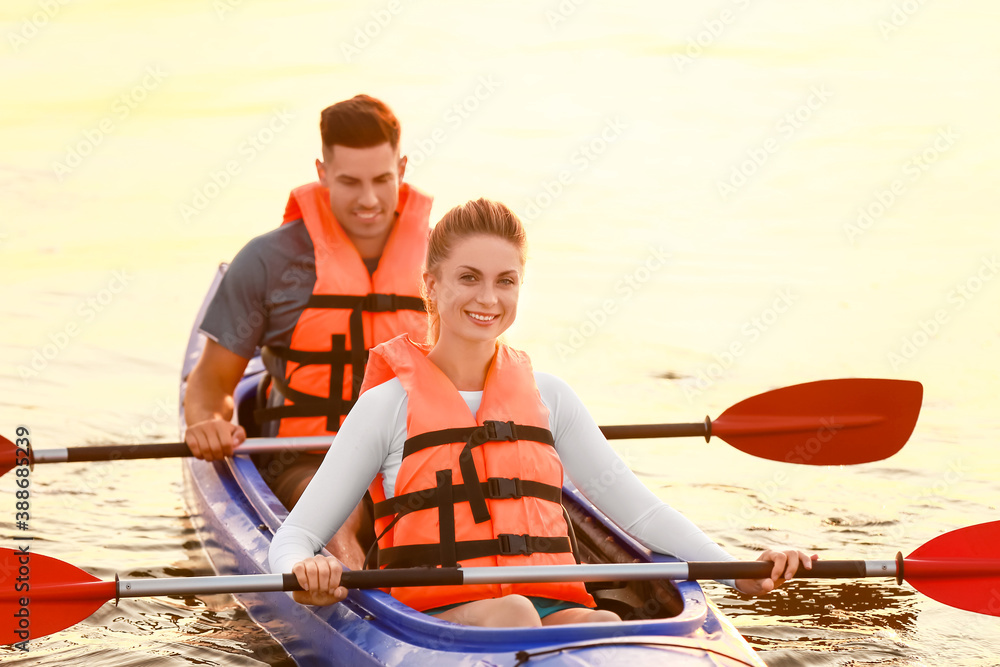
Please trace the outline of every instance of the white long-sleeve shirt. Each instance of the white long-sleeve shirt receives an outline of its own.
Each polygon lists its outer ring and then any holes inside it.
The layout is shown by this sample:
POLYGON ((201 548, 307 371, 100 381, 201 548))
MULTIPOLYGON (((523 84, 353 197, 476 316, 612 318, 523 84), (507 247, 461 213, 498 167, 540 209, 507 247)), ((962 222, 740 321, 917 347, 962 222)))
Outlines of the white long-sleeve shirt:
MULTIPOLYGON (((406 438, 407 394, 397 378, 365 391, 347 416, 316 475, 274 537, 268 556, 271 572, 289 573, 294 564, 319 552, 353 510, 378 472, 383 474, 386 497, 392 497, 406 438)), ((550 429, 566 476, 613 521, 651 550, 689 561, 734 559, 684 516, 651 493, 615 453, 579 398, 565 382, 550 374, 534 372, 541 399, 550 412, 550 429)), ((479 409, 483 392, 460 392, 473 415, 479 409)))

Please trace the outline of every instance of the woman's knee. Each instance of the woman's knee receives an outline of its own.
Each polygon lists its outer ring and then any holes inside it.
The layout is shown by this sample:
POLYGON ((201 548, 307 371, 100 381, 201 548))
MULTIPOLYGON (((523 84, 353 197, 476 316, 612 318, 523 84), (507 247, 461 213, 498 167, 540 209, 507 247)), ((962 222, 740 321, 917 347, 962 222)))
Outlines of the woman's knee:
POLYGON ((587 622, 621 622, 621 617, 614 612, 607 610, 596 610, 589 610, 591 612, 587 622))
POLYGON ((539 627, 542 623, 537 611, 532 603, 527 597, 517 594, 513 594, 496 599, 496 608, 492 611, 498 615, 496 627, 539 627))
POLYGON ((510 595, 499 598, 486 599, 470 602, 438 614, 439 619, 466 625, 485 627, 541 627, 541 620, 531 601, 520 595, 510 595))
POLYGON ((461 624, 484 627, 539 627, 545 625, 557 625, 573 623, 596 623, 621 622, 621 617, 610 611, 578 607, 560 610, 541 619, 532 601, 523 595, 513 594, 507 596, 470 602, 438 614, 439 619, 461 624))

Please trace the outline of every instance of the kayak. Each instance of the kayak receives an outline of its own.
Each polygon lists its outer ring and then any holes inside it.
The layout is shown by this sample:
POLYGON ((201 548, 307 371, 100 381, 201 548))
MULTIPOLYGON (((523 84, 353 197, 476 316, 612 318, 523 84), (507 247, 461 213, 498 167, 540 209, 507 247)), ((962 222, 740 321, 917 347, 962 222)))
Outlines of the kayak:
MULTIPOLYGON (((251 618, 272 635, 299 665, 379 665, 430 664, 436 667, 495 666, 608 665, 698 667, 765 666, 761 660, 695 581, 658 581, 591 583, 599 606, 618 612, 625 623, 574 624, 536 628, 479 628, 453 624, 413 610, 380 590, 351 590, 345 601, 327 607, 301 606, 285 593, 238 593, 234 596, 245 606, 251 618)), ((268 573, 267 554, 271 539, 287 514, 249 457, 239 456, 212 464, 189 457, 184 459, 185 498, 198 535, 216 571, 221 575, 268 573)), ((569 483, 564 487, 563 503, 574 527, 578 559, 584 563, 667 562, 676 559, 651 552, 611 522, 569 483)), ((236 392, 237 418, 253 437, 252 414, 264 369, 259 357, 252 360, 236 392)), ((227 265, 221 266, 207 295, 190 336, 182 372, 180 394, 205 342, 196 329, 227 265)))

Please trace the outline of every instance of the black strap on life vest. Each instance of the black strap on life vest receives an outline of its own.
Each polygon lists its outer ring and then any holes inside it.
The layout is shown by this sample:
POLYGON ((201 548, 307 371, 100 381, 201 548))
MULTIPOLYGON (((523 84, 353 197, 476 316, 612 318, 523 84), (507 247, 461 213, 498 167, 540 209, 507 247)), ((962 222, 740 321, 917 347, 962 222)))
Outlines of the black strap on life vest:
POLYGON ((532 497, 560 504, 562 488, 540 482, 515 478, 492 477, 480 482, 471 449, 487 442, 529 440, 554 447, 552 435, 548 429, 516 424, 512 422, 487 421, 481 426, 438 430, 409 438, 404 445, 403 458, 428 447, 467 442, 458 459, 464 483, 459 485, 453 484, 451 470, 436 471, 436 487, 403 494, 375 504, 374 515, 379 518, 395 515, 379 539, 406 514, 423 509, 438 507, 439 543, 389 547, 378 551, 378 559, 380 567, 453 566, 459 561, 488 556, 572 552, 572 546, 569 537, 502 534, 493 539, 455 542, 454 504, 468 501, 475 523, 491 519, 485 499, 497 500, 532 497))
MULTIPOLYGON (((530 555, 536 553, 572 553, 570 539, 566 536, 554 536, 550 537, 512 534, 500 534, 497 538, 454 542, 454 558, 458 561, 490 556, 530 555)), ((420 544, 380 549, 378 555, 380 567, 392 568, 434 566, 441 565, 447 567, 442 556, 444 549, 442 544, 420 544)))
POLYGON ((450 469, 436 471, 436 486, 441 502, 439 506, 439 524, 440 546, 439 553, 442 567, 457 567, 457 549, 454 513, 454 499, 450 494, 455 489, 452 479, 452 473, 450 469))
POLYGON ((420 297, 373 293, 365 295, 312 294, 304 308, 338 309, 350 310, 349 325, 350 348, 345 334, 332 334, 329 351, 306 351, 283 347, 265 346, 262 350, 262 360, 273 381, 274 387, 289 404, 256 409, 254 415, 256 423, 293 417, 327 417, 326 430, 333 432, 339 430, 341 418, 352 408, 359 394, 369 353, 364 343, 363 312, 393 312, 401 310, 425 311, 424 304, 420 297), (328 365, 331 369, 328 396, 315 395, 293 389, 288 385, 294 372, 287 375, 282 369, 282 362, 296 362, 297 369, 310 365, 328 365), (344 374, 348 365, 353 379, 351 399, 343 399, 344 374))
POLYGON ((459 455, 459 465, 466 489, 465 496, 470 505, 475 523, 487 521, 490 517, 472 454, 472 449, 492 441, 506 441, 529 440, 552 446, 554 442, 550 431, 543 428, 516 424, 512 421, 505 422, 488 420, 482 426, 445 429, 424 433, 410 438, 404 443, 403 458, 425 448, 466 441, 466 445, 459 455))
MULTIPOLYGON (((395 515, 404 515, 412 512, 435 507, 440 507, 450 499, 452 504, 468 501, 466 491, 467 487, 463 485, 449 486, 447 499, 441 496, 439 487, 402 494, 374 504, 374 520, 395 515)), ((491 477, 480 484, 484 497, 491 500, 514 499, 525 497, 533 497, 557 503, 561 502, 562 488, 540 482, 518 478, 491 477)))

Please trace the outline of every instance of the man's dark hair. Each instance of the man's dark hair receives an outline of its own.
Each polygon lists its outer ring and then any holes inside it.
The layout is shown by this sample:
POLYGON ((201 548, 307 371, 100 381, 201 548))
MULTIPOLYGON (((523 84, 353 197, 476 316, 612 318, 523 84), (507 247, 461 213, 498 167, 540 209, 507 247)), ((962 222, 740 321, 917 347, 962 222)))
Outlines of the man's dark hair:
POLYGON ((333 105, 323 110, 321 114, 320 127, 324 153, 337 144, 353 148, 368 148, 388 142, 394 150, 398 149, 401 130, 399 122, 389 107, 379 100, 363 94, 333 105))

